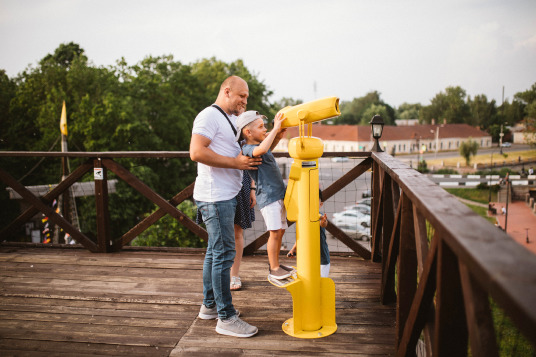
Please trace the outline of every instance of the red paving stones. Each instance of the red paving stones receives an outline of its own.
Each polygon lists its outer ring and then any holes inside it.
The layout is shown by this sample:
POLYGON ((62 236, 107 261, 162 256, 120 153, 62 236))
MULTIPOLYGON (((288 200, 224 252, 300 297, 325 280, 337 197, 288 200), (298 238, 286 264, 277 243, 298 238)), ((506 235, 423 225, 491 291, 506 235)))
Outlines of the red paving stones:
MULTIPOLYGON (((528 205, 523 201, 516 201, 508 204, 507 230, 507 234, 520 244, 528 249, 536 255, 536 214, 533 213, 528 205), (528 229, 529 244, 526 243, 527 237, 527 227, 528 229)), ((501 208, 507 204, 503 203, 500 203, 494 202, 498 212, 496 216, 500 226, 504 229, 506 216, 501 214, 501 208)))

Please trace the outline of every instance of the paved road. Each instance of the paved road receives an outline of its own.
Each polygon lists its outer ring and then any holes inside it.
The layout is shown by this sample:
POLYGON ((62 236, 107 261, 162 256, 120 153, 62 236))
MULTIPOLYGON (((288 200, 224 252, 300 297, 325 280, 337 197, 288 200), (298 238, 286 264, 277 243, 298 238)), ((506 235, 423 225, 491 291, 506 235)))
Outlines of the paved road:
MULTIPOLYGON (((422 154, 424 160, 441 159, 456 157, 460 156, 458 151, 445 151, 443 152, 438 152, 437 154, 433 152, 429 152, 422 154)), ((519 151, 524 151, 531 150, 531 147, 528 145, 515 144, 508 148, 503 148, 503 153, 507 154, 512 153, 519 151)), ((418 154, 414 154, 406 155, 400 154, 395 157, 405 162, 414 161, 412 162, 416 163, 418 159, 418 154)), ((496 146, 490 148, 479 148, 477 155, 496 153, 501 150, 496 146)))

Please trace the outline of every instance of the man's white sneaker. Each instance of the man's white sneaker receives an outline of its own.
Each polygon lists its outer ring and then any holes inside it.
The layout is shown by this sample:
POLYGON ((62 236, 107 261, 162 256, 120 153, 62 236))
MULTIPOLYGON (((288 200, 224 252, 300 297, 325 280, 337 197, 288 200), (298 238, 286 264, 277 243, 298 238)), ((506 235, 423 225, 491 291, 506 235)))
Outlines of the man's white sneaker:
POLYGON ((258 328, 249 324, 241 319, 236 315, 235 315, 230 318, 225 320, 218 319, 216 328, 216 332, 220 334, 237 337, 250 337, 254 335, 258 332, 258 328))
POLYGON ((216 319, 218 318, 218 314, 216 305, 215 305, 211 308, 206 307, 204 304, 202 304, 198 316, 201 319, 207 320, 216 319))
MULTIPOLYGON (((216 305, 213 306, 215 307, 209 308, 207 307, 203 304, 202 303, 198 316, 200 319, 209 320, 216 319, 218 318, 218 314, 216 305)), ((236 316, 240 316, 240 312, 236 309, 235 308, 236 316)))

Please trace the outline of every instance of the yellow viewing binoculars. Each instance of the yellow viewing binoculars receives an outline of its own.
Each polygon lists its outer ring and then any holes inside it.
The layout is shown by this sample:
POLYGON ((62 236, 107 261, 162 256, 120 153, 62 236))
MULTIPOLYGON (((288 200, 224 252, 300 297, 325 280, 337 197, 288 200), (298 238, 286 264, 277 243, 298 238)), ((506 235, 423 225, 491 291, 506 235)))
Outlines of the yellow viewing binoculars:
POLYGON ((325 98, 316 100, 294 106, 288 106, 280 110, 279 113, 283 113, 286 119, 282 124, 282 128, 298 126, 301 124, 307 124, 339 116, 341 115, 339 107, 339 97, 327 97, 325 98))

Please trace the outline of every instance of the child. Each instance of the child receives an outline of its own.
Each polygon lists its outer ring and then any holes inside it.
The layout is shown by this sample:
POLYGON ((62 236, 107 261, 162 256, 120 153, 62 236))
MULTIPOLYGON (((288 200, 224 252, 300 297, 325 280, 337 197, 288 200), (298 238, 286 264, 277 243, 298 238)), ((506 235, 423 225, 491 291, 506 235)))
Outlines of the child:
MULTIPOLYGON (((320 219, 320 242, 321 258, 321 262, 320 269, 321 277, 328 277, 330 269, 330 262, 329 249, 327 244, 325 231, 325 227, 327 227, 327 217, 325 213, 320 219)), ((288 251, 287 257, 296 257, 296 242, 289 252, 288 251)), ((319 189, 319 196, 320 200, 319 205, 321 208, 323 205, 322 193, 319 189)))
POLYGON ((292 274, 293 269, 279 264, 279 256, 283 235, 287 227, 286 212, 283 201, 286 189, 279 169, 271 150, 276 146, 286 129, 281 129, 281 123, 285 119, 281 113, 275 117, 273 130, 269 133, 264 125, 265 116, 260 114, 256 111, 247 111, 238 116, 237 123, 238 131, 236 141, 246 140, 242 149, 243 155, 254 157, 262 157, 262 163, 258 166, 258 170, 249 170, 249 174, 256 184, 256 196, 258 205, 265 222, 267 229, 270 233, 267 245, 267 250, 269 262, 269 277, 273 279, 286 279, 292 274))

